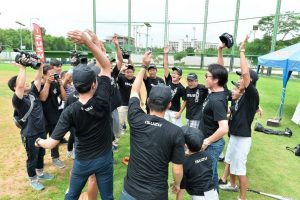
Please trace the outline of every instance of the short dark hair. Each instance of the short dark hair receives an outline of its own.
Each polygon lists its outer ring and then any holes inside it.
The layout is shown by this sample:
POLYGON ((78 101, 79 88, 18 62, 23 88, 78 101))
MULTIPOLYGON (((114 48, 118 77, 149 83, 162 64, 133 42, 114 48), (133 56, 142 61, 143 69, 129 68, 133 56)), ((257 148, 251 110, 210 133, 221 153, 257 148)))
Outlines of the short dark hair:
POLYGON ((223 87, 227 82, 228 80, 228 73, 225 67, 219 64, 211 64, 208 66, 208 70, 212 75, 214 79, 218 79, 218 85, 223 87))
POLYGON ((162 112, 166 110, 167 110, 168 106, 168 104, 165 106, 164 106, 162 101, 157 99, 148 99, 148 105, 150 110, 158 112, 162 112))
POLYGON ((48 72, 48 71, 53 69, 53 66, 48 64, 44 64, 43 67, 43 73, 45 76, 48 72))
POLYGON ((15 92, 15 89, 13 89, 17 86, 16 85, 17 76, 14 76, 10 78, 8 82, 8 86, 10 89, 11 90, 14 92, 15 92))
POLYGON ((78 86, 76 87, 75 85, 75 89, 76 89, 78 93, 83 94, 89 92, 91 90, 92 84, 96 82, 96 76, 95 79, 91 84, 84 86, 78 86))

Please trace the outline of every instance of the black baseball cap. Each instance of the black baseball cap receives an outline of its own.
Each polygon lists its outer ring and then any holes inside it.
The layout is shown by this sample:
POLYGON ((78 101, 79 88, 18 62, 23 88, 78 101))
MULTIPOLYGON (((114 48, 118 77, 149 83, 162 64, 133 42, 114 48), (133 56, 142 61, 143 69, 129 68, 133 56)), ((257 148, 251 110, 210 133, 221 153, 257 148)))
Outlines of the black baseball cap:
POLYGON ((57 67, 62 65, 62 64, 59 60, 55 59, 52 59, 50 62, 51 67, 52 66, 56 66, 57 67))
POLYGON ((220 37, 219 35, 220 40, 224 43, 225 43, 225 44, 227 48, 231 48, 232 47, 234 42, 233 41, 233 36, 231 34, 227 33, 223 33, 220 37))
POLYGON ((167 106, 170 102, 172 100, 172 96, 171 89, 170 87, 163 84, 159 84, 157 85, 153 85, 153 87, 151 89, 149 96, 149 101, 153 101, 160 104, 164 106, 167 106))
POLYGON ((185 142, 190 150, 194 152, 199 151, 201 148, 203 143, 204 137, 204 136, 201 130, 199 129, 193 128, 186 125, 184 126, 181 127, 181 128, 184 134, 185 142))
POLYGON ((73 73, 73 83, 75 87, 86 87, 90 85, 95 81, 96 77, 100 72, 100 70, 98 66, 92 65, 81 64, 74 68, 73 73))
POLYGON ((239 88, 239 86, 240 86, 238 82, 232 81, 231 82, 235 87, 239 88))
MULTIPOLYGON (((257 73, 253 70, 249 68, 249 72, 251 80, 254 86, 255 84, 256 86, 256 83, 259 78, 257 73)), ((242 75, 241 71, 236 71, 236 74, 240 76, 242 75)))
POLYGON ((182 75, 182 68, 180 67, 173 67, 172 70, 175 71, 176 70, 181 77, 182 75))
POLYGON ((191 81, 195 80, 198 80, 198 76, 194 73, 189 73, 187 77, 187 80, 193 80, 191 81))
POLYGON ((148 68, 148 72, 150 69, 156 69, 157 71, 157 69, 156 65, 152 64, 150 64, 148 68))
POLYGON ((130 64, 128 64, 127 67, 127 69, 131 69, 134 70, 134 66, 130 64))

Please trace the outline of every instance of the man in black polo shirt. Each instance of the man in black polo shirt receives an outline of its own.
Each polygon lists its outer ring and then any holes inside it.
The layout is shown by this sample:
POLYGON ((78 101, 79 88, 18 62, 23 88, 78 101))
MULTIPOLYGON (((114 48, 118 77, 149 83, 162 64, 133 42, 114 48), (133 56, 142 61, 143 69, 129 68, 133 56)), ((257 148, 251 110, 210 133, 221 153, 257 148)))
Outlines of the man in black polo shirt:
POLYGON ((181 85, 180 80, 182 76, 182 68, 180 67, 173 67, 172 70, 172 76, 170 75, 168 63, 168 59, 169 47, 165 47, 164 50, 164 64, 163 62, 164 70, 164 75, 166 83, 166 85, 170 86, 172 90, 172 99, 171 103, 172 103, 171 107, 166 111, 165 115, 165 119, 171 122, 180 127, 182 126, 182 120, 181 115, 186 106, 186 91, 182 84, 181 85), (182 107, 181 104, 181 98, 183 101, 182 107))
POLYGON ((224 86, 227 82, 228 78, 228 73, 226 69, 222 65, 216 64, 212 64, 208 66, 208 70, 205 75, 205 86, 211 91, 208 95, 203 104, 202 113, 202 117, 200 123, 200 129, 203 133, 205 137, 204 142, 203 140, 202 150, 207 150, 211 157, 212 161, 213 174, 213 178, 214 184, 216 189, 218 189, 218 171, 217 173, 218 165, 218 159, 224 148, 225 142, 223 137, 228 131, 227 108, 227 94, 224 90, 224 86))
MULTIPOLYGON (((46 122, 46 133, 50 133, 49 134, 50 137, 57 123, 61 112, 59 110, 60 101, 59 103, 58 97, 65 101, 67 98, 66 93, 61 80, 60 76, 57 74, 55 69, 50 65, 44 65, 43 74, 43 80, 44 84, 42 84, 41 89, 40 97, 39 98, 42 103, 43 107, 44 114, 46 122)), ((51 150, 51 154, 53 165, 59 168, 64 168, 65 166, 63 162, 59 160, 59 145, 58 145, 53 149, 51 150)))
POLYGON ((155 85, 162 83, 164 83, 164 80, 162 78, 158 77, 157 76, 157 68, 154 64, 150 64, 150 65, 147 70, 149 75, 148 77, 146 72, 144 76, 144 82, 147 94, 146 103, 146 109, 148 115, 150 111, 147 101, 148 97, 152 87, 155 85))
MULTIPOLYGON (((9 88, 15 93, 12 98, 12 102, 14 109, 15 114, 21 119, 28 113, 31 106, 33 106, 31 111, 24 124, 21 129, 21 134, 22 142, 25 148, 27 155, 26 168, 27 166, 27 173, 30 181, 30 185, 36 190, 40 190, 44 189, 44 185, 38 181, 45 179, 49 180, 53 179, 53 175, 43 172, 45 150, 42 148, 35 147, 34 143, 36 139, 40 137, 45 138, 46 137, 44 120, 43 111, 41 103, 38 99, 40 94, 41 83, 43 67, 40 67, 36 74, 35 79, 31 87, 25 83, 26 79, 26 67, 20 64, 19 67, 19 75, 11 78, 8 83, 9 88)), ((24 57, 21 61, 24 65, 28 64, 29 60, 24 57)))
POLYGON ((78 199, 82 190, 86 183, 89 176, 95 174, 98 186, 102 199, 113 199, 113 160, 111 148, 112 146, 111 114, 110 107, 111 82, 110 78, 111 74, 111 65, 108 59, 102 50, 96 45, 92 39, 88 36, 89 32, 76 31, 72 31, 68 33, 70 39, 80 44, 85 44, 99 62, 101 67, 99 82, 97 80, 97 73, 90 67, 86 65, 81 65, 76 67, 73 72, 73 79, 74 85, 79 94, 79 100, 66 108, 62 113, 58 123, 54 130, 52 136, 46 140, 40 139, 36 139, 36 146, 40 146, 44 148, 54 148, 65 134, 72 127, 76 128, 75 136, 79 139, 75 150, 76 154, 73 166, 69 192, 66 195, 65 199, 78 199))
POLYGON ((253 121, 254 117, 259 105, 259 95, 255 85, 258 79, 258 75, 254 71, 249 68, 245 55, 245 46, 249 36, 247 36, 243 42, 240 47, 240 66, 241 70, 239 83, 234 86, 243 93, 241 97, 235 101, 234 109, 232 109, 231 114, 229 121, 229 130, 230 138, 226 154, 226 157, 229 156, 230 174, 230 183, 219 187, 226 190, 238 187, 235 185, 235 177, 238 176, 240 187, 240 199, 245 200, 246 198, 247 185, 246 168, 247 156, 250 150, 251 144, 251 125, 253 121))
POLYGON ((198 128, 199 128, 200 121, 202 114, 202 109, 203 103, 206 98, 208 94, 208 89, 203 85, 198 83, 198 76, 194 73, 189 73, 187 77, 187 81, 188 85, 186 88, 186 123, 189 127, 198 128))
POLYGON ((119 119, 119 127, 121 134, 124 134, 123 126, 126 121, 127 121, 128 105, 132 85, 135 79, 134 72, 134 66, 130 64, 126 65, 123 66, 125 67, 122 67, 118 76, 117 82, 119 86, 119 90, 121 95, 122 102, 120 107, 118 107, 119 119))
POLYGON ((168 200, 168 165, 171 160, 172 164, 172 168, 174 181, 173 188, 173 192, 177 193, 180 189, 180 184, 183 173, 182 165, 184 160, 184 137, 181 129, 177 126, 169 122, 164 119, 164 114, 167 108, 171 106, 170 103, 172 97, 170 87, 160 84, 152 88, 149 95, 148 102, 150 110, 150 115, 144 113, 140 106, 139 94, 143 77, 150 62, 151 58, 151 52, 146 52, 143 58, 143 67, 137 76, 133 84, 129 102, 128 119, 130 127, 130 160, 124 182, 124 188, 121 195, 121 200, 133 199, 164 200, 168 200))

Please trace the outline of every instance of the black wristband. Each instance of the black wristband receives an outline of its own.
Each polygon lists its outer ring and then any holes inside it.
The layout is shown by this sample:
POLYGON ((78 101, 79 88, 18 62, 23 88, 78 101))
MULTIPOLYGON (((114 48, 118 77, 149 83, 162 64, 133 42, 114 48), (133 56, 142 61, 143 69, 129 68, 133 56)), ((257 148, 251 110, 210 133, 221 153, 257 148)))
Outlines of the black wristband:
POLYGON ((36 146, 40 147, 41 146, 37 143, 41 140, 41 138, 37 138, 35 141, 36 146))
POLYGON ((146 70, 149 68, 145 65, 142 65, 140 66, 146 70))

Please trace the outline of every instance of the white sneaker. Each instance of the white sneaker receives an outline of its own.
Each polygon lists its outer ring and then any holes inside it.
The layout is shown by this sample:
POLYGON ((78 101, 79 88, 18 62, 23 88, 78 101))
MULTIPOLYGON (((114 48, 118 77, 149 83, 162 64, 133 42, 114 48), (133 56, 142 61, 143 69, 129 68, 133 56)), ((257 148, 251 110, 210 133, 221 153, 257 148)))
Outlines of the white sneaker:
POLYGON ((233 186, 235 187, 231 186, 230 181, 228 184, 224 185, 219 185, 219 188, 226 191, 238 192, 239 190, 239 189, 237 185, 233 186))

